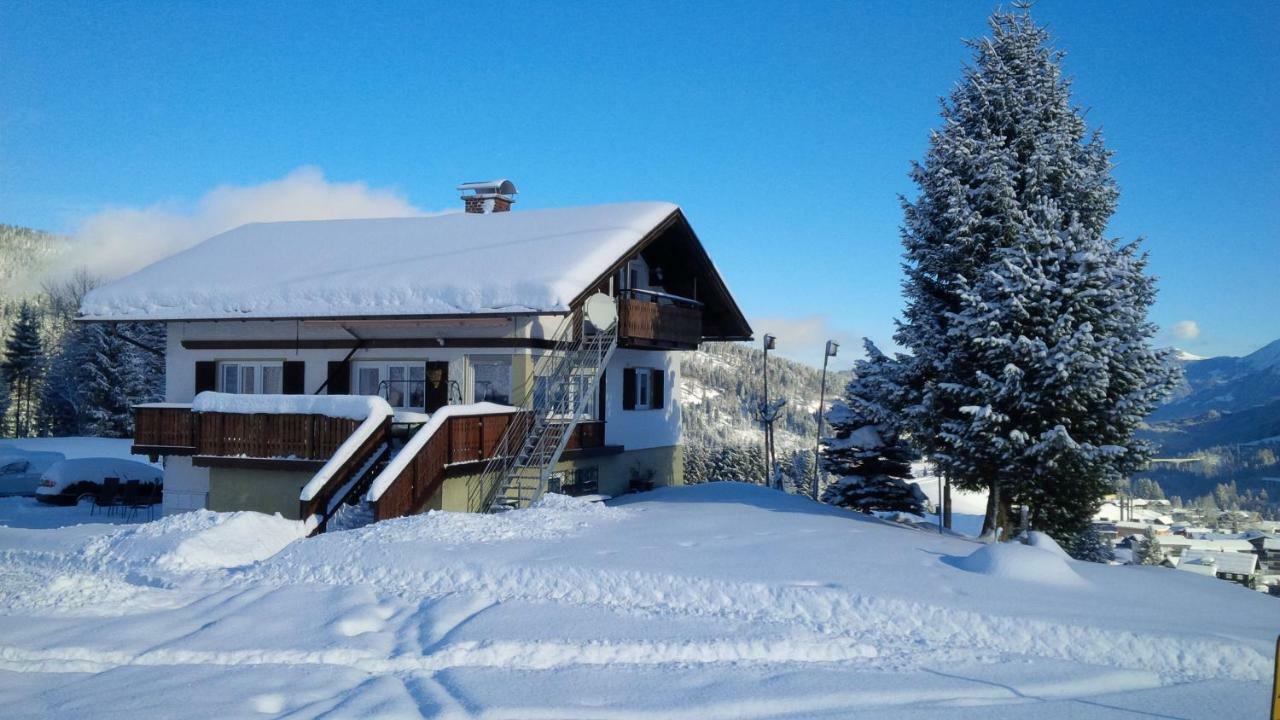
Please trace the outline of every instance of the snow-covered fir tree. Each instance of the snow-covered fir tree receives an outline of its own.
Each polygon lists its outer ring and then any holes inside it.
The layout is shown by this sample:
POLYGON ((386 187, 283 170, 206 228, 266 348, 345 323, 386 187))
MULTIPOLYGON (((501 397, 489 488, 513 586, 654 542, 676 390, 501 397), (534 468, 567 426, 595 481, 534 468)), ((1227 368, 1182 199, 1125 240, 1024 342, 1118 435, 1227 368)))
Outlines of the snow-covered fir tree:
POLYGON ((1150 347, 1154 329, 1145 317, 1156 292, 1143 255, 1134 244, 1123 245, 1103 235, 1117 198, 1109 154, 1097 133, 1089 134, 1060 69, 1062 54, 1048 47, 1048 34, 1024 12, 997 12, 991 19, 992 36, 971 42, 975 60, 943 107, 944 125, 932 135, 926 159, 911 172, 921 194, 905 206, 906 308, 895 339, 912 353, 901 384, 914 390, 904 409, 908 432, 944 475, 964 489, 992 491, 984 532, 1009 525, 1005 517, 1014 504, 1030 505, 1033 526, 1065 540, 1082 531, 1105 492, 1147 460, 1148 447, 1132 437, 1139 422, 1174 385, 1177 369, 1170 359, 1150 347))
POLYGON ((0 377, 0 436, 4 436, 7 431, 7 420, 10 403, 10 395, 7 382, 1 374, 0 377))
POLYGON ((1114 549, 1109 541, 1101 536, 1091 524, 1073 537, 1066 549, 1071 557, 1077 560, 1100 563, 1109 563, 1115 559, 1114 549))
POLYGON ((824 489, 821 497, 824 502, 869 513, 877 511, 895 511, 922 514, 928 502, 918 484, 909 482, 914 452, 902 436, 901 416, 893 408, 902 391, 898 378, 901 366, 878 350, 869 340, 865 342, 868 358, 855 364, 855 377, 847 386, 843 398, 835 404, 827 415, 831 434, 822 439, 821 463, 824 470, 837 478, 824 489))
POLYGON ((1161 565, 1165 559, 1165 554, 1162 546, 1157 536, 1149 530, 1135 543, 1133 550, 1133 560, 1135 564, 1146 565, 1161 565))
POLYGON ((40 337, 40 321, 35 306, 29 303, 22 303, 17 321, 13 326, 4 347, 4 354, 0 362, 0 375, 8 385, 13 419, 14 436, 23 437, 34 433, 35 427, 39 383, 44 371, 45 357, 40 337))
POLYGON ((81 386, 81 395, 85 416, 84 427, 93 435, 107 437, 127 437, 133 433, 131 407, 136 403, 155 399, 156 395, 147 374, 146 364, 140 360, 137 348, 129 344, 121 335, 105 324, 90 325, 85 337, 86 367, 81 386))
POLYGON ((51 361, 42 387, 40 401, 40 428, 42 434, 57 436, 73 436, 84 434, 85 406, 84 379, 91 365, 87 340, 93 326, 83 324, 70 327, 63 336, 58 348, 51 361))

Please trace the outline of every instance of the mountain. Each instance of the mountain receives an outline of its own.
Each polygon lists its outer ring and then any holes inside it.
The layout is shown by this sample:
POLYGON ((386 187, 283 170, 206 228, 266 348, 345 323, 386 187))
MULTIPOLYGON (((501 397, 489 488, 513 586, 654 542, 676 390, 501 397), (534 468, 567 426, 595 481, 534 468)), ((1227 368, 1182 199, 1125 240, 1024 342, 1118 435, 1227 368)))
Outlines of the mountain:
MULTIPOLYGON (((763 350, 741 343, 704 343, 699 349, 682 360, 682 406, 685 443, 707 446, 727 444, 742 445, 759 445, 762 441, 761 425, 755 412, 763 396, 762 366, 763 350)), ((787 403, 775 425, 775 440, 778 451, 813 447, 817 430, 816 417, 822 370, 772 354, 769 359, 771 399, 785 398, 787 403)), ((853 375, 850 371, 829 371, 827 378, 828 408, 832 398, 840 394, 853 375)))
POLYGON ((1225 356, 1199 359, 1180 351, 1179 359, 1185 372, 1185 383, 1172 399, 1149 416, 1143 435, 1158 444, 1163 455, 1184 455, 1211 448, 1254 443, 1276 439, 1280 443, 1280 339, 1244 357, 1225 356))
POLYGON ((1194 418, 1210 412, 1233 412, 1256 407, 1280 399, 1280 339, 1244 357, 1223 356, 1204 359, 1188 359, 1196 356, 1185 354, 1180 358, 1185 372, 1186 384, 1173 400, 1152 413, 1150 420, 1157 422, 1194 418))
POLYGON ((66 238, 35 229, 11 225, 0 224, 0 301, 21 299, 39 290, 41 276, 50 269, 67 248, 68 242, 66 238))

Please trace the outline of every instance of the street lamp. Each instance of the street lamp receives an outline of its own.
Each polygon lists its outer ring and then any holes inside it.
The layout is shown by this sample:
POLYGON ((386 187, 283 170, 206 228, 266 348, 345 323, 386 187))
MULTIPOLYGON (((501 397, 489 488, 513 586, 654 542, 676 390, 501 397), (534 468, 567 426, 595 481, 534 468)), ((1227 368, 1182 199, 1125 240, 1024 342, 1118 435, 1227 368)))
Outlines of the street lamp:
POLYGON ((820 446, 823 429, 825 392, 825 383, 829 358, 837 356, 839 344, 833 340, 828 340, 825 347, 823 368, 821 377, 817 437, 815 443, 815 454, 812 485, 812 491, 815 501, 819 499, 819 468, 820 446))
POLYGON ((763 338, 763 375, 764 401, 762 409, 762 419, 764 426, 764 456, 766 484, 772 485, 771 461, 772 449, 772 420, 769 402, 768 363, 768 351, 776 347, 776 337, 771 334, 765 334, 763 338))

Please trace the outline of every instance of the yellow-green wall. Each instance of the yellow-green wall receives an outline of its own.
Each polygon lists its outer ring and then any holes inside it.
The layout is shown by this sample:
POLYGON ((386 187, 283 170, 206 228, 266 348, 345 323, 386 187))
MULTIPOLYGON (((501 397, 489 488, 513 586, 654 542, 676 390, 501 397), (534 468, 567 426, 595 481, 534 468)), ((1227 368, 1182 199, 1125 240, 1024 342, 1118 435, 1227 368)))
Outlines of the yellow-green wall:
MULTIPOLYGON (((570 471, 582 468, 597 467, 599 491, 603 495, 618 496, 629 490, 632 477, 649 477, 656 487, 683 484, 683 447, 679 445, 622 452, 617 454, 563 460, 556 465, 555 472, 570 471)), ((426 508, 463 512, 477 512, 482 510, 482 500, 486 494, 479 485, 480 477, 473 475, 449 477, 426 508)))
POLYGON ((208 509, 221 512, 247 510, 268 513, 279 513, 288 519, 299 519, 300 502, 299 497, 301 489, 314 475, 310 472, 258 470, 222 468, 211 468, 209 478, 208 509))

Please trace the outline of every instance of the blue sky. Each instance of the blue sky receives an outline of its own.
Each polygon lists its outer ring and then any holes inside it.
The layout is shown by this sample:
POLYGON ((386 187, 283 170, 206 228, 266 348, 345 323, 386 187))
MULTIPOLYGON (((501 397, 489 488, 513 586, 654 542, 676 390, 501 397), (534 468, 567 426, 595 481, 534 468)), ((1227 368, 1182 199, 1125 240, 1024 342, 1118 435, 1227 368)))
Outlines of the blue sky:
MULTIPOLYGON (((960 39, 982 34, 994 2, 869 2, 865 3, 637 3, 361 4, 283 3, 0 3, 0 221, 71 233, 104 209, 163 208, 169 214, 197 213, 206 194, 220 186, 258 187, 312 166, 333 183, 358 182, 427 212, 457 206, 456 182, 509 176, 522 188, 517 209, 640 199, 668 199, 682 205, 757 328, 778 334, 780 348, 805 359, 818 358, 824 337, 888 339, 900 304, 899 194, 915 194, 906 174, 937 122, 937 98, 950 90, 968 56, 960 39)), ((1090 123, 1101 126, 1115 155, 1122 198, 1111 233, 1127 238, 1145 236, 1162 292, 1152 318, 1165 329, 1160 339, 1200 354, 1242 354, 1280 336, 1280 38, 1280 6, 1274 3, 1072 2, 1041 0, 1033 12, 1051 27, 1090 123)))

